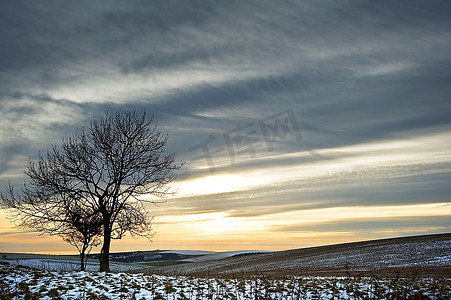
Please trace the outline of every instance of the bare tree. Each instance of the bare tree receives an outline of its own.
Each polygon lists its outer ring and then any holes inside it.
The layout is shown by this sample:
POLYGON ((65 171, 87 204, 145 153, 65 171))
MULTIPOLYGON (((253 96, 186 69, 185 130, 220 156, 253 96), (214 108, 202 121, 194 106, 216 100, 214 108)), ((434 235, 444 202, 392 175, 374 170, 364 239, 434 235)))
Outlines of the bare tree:
POLYGON ((84 128, 72 137, 62 140, 58 146, 54 145, 45 157, 40 154, 36 162, 29 160, 25 173, 28 178, 28 184, 23 187, 21 196, 15 195, 11 186, 7 196, 2 195, 3 201, 10 208, 22 227, 31 227, 49 233, 60 233, 67 229, 67 223, 77 230, 77 243, 83 234, 81 229, 92 220, 100 220, 103 243, 100 255, 100 271, 109 271, 109 258, 111 239, 121 239, 128 231, 132 236, 152 237, 151 220, 145 207, 145 203, 155 201, 143 199, 144 194, 162 197, 172 194, 167 186, 175 177, 173 172, 182 166, 175 164, 175 155, 164 150, 169 136, 159 131, 153 117, 147 118, 145 113, 139 117, 136 112, 126 111, 112 115, 107 113, 102 120, 91 118, 89 128, 84 128), (83 225, 79 229, 71 218, 71 212, 76 211, 75 206, 83 212, 78 215, 83 225))
POLYGON ((22 229, 29 228, 35 229, 43 234, 57 235, 61 236, 63 240, 76 247, 80 254, 80 269, 85 271, 87 255, 93 247, 100 244, 103 226, 102 220, 99 213, 94 213, 91 207, 86 206, 87 202, 82 199, 73 198, 69 198, 67 193, 63 193, 59 195, 53 194, 49 191, 35 186, 34 189, 24 184, 21 194, 16 195, 12 186, 8 186, 8 191, 7 196, 2 194, 3 201, 7 204, 7 208, 10 208, 8 216, 22 229))
POLYGON ((86 211, 77 206, 68 211, 68 223, 65 224, 59 234, 62 236, 64 241, 76 247, 79 252, 80 258, 80 268, 83 272, 86 268, 88 255, 91 251, 93 247, 97 246, 101 243, 102 227, 102 220, 100 214, 94 214, 89 209, 86 211))

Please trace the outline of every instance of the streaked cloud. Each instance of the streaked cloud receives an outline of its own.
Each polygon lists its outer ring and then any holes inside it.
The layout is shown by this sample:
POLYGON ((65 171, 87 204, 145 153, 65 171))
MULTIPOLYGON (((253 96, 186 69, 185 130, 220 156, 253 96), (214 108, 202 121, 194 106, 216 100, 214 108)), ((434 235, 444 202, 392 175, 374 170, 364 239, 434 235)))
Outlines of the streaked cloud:
MULTIPOLYGON (((428 233, 449 231, 449 224, 438 211, 421 214, 420 206, 449 203, 451 166, 451 100, 450 70, 451 34, 450 4, 446 2, 379 2, 249 1, 192 1, 178 2, 56 2, 39 3, 22 1, 1 2, 0 9, 0 187, 10 181, 17 185, 23 182, 23 166, 27 159, 86 125, 89 117, 130 108, 155 114, 162 130, 169 132, 169 150, 177 153, 179 159, 186 162, 179 180, 173 184, 180 194, 157 207, 150 207, 156 218, 155 246, 187 248, 193 243, 205 248, 230 249, 233 241, 241 241, 238 233, 230 232, 227 239, 213 240, 209 232, 192 238, 177 219, 214 214, 215 220, 190 220, 189 224, 211 228, 215 222, 226 228, 250 226, 245 218, 261 218, 261 236, 266 236, 268 244, 254 240, 256 248, 281 248, 294 246, 301 236, 292 236, 298 214, 326 209, 364 207, 373 210, 406 206, 419 209, 418 215, 386 217, 387 227, 373 217, 325 221, 302 236, 312 244, 324 242, 338 232, 342 234, 336 241, 408 234, 410 229, 428 233), (259 123, 285 111, 291 111, 299 127, 302 140, 293 134, 275 136, 271 148, 259 123), (210 140, 210 150, 217 150, 208 164, 199 145, 210 140), (288 224, 279 224, 271 216, 291 213, 288 224), (365 232, 351 233, 352 221, 369 229, 365 232), (254 141, 253 145, 238 143, 239 137, 254 141), (268 237, 270 227, 284 235, 268 237)), ((121 247, 140 247, 138 242, 127 239, 121 247)), ((285 116, 270 119, 270 125, 282 124, 285 116)))

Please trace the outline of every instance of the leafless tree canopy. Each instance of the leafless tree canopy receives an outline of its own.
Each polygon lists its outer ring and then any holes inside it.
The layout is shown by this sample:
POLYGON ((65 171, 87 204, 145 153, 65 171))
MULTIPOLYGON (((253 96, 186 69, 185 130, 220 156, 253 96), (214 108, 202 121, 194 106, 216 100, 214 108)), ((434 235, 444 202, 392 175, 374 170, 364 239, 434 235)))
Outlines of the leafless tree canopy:
POLYGON ((13 216, 21 227, 31 227, 45 233, 56 234, 68 237, 74 235, 68 241, 83 241, 83 234, 92 235, 87 228, 97 233, 90 238, 93 242, 96 235, 103 234, 103 243, 101 255, 101 271, 109 270, 109 255, 111 239, 119 239, 127 232, 134 236, 151 237, 151 220, 144 205, 147 200, 143 200, 141 196, 150 194, 161 198, 171 194, 168 185, 174 178, 173 171, 181 167, 174 163, 174 154, 166 152, 165 147, 168 137, 159 131, 153 117, 147 118, 145 114, 138 116, 136 112, 128 111, 112 115, 107 113, 103 120, 91 119, 89 128, 84 128, 72 137, 62 140, 59 145, 55 145, 44 155, 39 154, 37 161, 29 159, 25 172, 28 182, 22 189, 22 193, 18 196, 11 187, 6 195, 2 195, 3 200, 11 210, 13 216))

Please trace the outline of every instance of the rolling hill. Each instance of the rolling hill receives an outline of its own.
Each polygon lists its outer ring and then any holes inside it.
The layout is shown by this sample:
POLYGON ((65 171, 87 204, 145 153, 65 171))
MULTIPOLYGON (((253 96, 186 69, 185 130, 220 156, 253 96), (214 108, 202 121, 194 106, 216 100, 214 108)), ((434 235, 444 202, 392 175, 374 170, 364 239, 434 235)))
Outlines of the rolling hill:
MULTIPOLYGON (((254 276, 278 277, 316 275, 333 276, 354 276, 379 274, 385 276, 444 276, 451 277, 451 233, 406 237, 357 242, 272 252, 246 251, 213 252, 209 251, 175 250, 166 250, 140 251, 112 253, 110 257, 113 270, 140 272, 173 276, 178 275, 239 278, 254 276)), ((6 262, 13 265, 21 265, 50 270, 75 270, 79 268, 78 256, 0 253, 0 261, 6 262)), ((98 269, 98 254, 90 254, 89 258, 88 269, 94 271, 98 269)))
POLYGON ((266 253, 248 253, 215 260, 206 260, 157 268, 147 269, 148 272, 169 275, 208 276, 223 277, 270 276, 313 275, 367 275, 371 273, 398 276, 409 273, 409 276, 416 275, 451 276, 451 233, 430 235, 385 239, 306 248, 266 253))

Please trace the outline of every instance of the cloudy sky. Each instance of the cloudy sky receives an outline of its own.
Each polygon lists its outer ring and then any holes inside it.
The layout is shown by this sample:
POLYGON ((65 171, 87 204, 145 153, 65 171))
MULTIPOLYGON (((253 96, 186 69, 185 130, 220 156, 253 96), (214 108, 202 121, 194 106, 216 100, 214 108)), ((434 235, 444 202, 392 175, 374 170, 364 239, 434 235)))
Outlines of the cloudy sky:
MULTIPOLYGON (((0 5, 0 186, 24 183, 23 171, 26 160, 87 125, 89 117, 101 117, 104 113, 132 109, 154 113, 162 131, 170 133, 168 147, 185 165, 172 187, 179 193, 158 206, 148 206, 154 218, 154 241, 127 238, 113 243, 112 250, 181 249, 228 250, 237 249, 285 249, 377 238, 447 232, 451 230, 451 3, 446 1, 264 1, 73 1, 2 1, 0 5)), ((0 212, 0 251, 56 253, 75 250, 57 237, 41 237, 30 231, 18 231, 0 212)))

